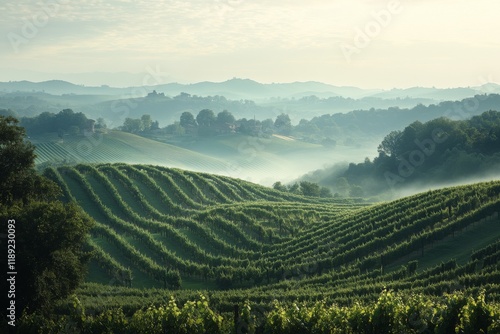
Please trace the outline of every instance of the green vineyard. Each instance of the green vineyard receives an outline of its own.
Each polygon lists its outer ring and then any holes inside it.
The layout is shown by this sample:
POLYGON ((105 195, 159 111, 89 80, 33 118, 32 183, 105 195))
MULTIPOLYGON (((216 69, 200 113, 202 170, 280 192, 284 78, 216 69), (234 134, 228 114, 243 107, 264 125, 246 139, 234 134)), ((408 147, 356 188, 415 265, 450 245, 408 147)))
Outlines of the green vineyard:
MULTIPOLYGON (((167 305, 172 295, 182 304, 199 299, 200 291, 210 299, 210 305, 227 320, 236 305, 243 308, 245 302, 269 316, 282 307, 274 303, 304 303, 305 309, 324 303, 349 306, 377 302, 382 291, 390 290, 402 294, 436 297, 458 291, 477 295, 484 288, 487 302, 498 302, 500 297, 500 182, 496 181, 430 191, 387 203, 371 204, 349 199, 327 199, 307 197, 282 192, 237 179, 158 166, 117 164, 100 164, 46 169, 45 175, 61 185, 66 201, 77 202, 96 222, 86 246, 92 255, 87 282, 77 291, 78 301, 87 312, 98 314, 117 307, 127 316, 151 306, 167 305)), ((58 306, 64 310, 73 302, 69 301, 58 306)))
POLYGON ((86 136, 66 136, 60 139, 55 134, 30 138, 36 147, 36 164, 53 163, 65 164, 84 163, 115 163, 119 162, 132 163, 140 161, 145 163, 166 165, 192 169, 216 172, 225 171, 228 167, 227 163, 215 158, 175 146, 151 140, 132 134, 120 131, 110 130, 104 133, 96 133, 86 136))

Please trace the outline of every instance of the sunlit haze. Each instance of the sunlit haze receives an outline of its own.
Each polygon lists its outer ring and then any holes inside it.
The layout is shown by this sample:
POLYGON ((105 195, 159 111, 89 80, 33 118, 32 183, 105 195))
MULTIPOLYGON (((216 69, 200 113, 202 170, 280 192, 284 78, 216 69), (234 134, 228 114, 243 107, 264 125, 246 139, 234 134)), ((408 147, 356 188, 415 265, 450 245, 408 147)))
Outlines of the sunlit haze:
POLYGON ((500 3, 494 0, 462 1, 439 0, 435 1, 351 1, 345 0, 283 1, 208 0, 184 1, 100 1, 96 0, 74 1, 59 0, 35 1, 0 2, 0 60, 0 81, 62 79, 85 85, 109 84, 115 86, 141 85, 149 68, 157 71, 156 83, 174 82, 223 81, 233 77, 248 78, 261 82, 319 81, 336 85, 348 85, 366 88, 383 88, 420 86, 453 87, 478 86, 487 82, 500 82, 498 63, 500 56, 500 44, 498 39, 500 3))

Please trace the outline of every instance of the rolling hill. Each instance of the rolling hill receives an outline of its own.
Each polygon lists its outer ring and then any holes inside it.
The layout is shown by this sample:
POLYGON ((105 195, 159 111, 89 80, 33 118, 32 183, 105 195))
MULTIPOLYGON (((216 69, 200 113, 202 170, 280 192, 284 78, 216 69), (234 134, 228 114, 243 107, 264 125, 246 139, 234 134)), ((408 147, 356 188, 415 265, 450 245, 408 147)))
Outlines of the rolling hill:
POLYGON ((276 299, 284 301, 306 301, 325 300, 347 305, 355 300, 374 301, 385 287, 402 292, 439 296, 445 292, 486 290, 490 298, 497 301, 500 296, 500 219, 500 182, 496 181, 430 191, 390 202, 370 205, 347 200, 309 198, 281 192, 244 181, 216 175, 148 165, 100 164, 46 169, 45 174, 62 186, 66 199, 77 203, 97 222, 87 246, 93 253, 87 284, 79 292, 79 298, 86 308, 101 311, 117 304, 130 312, 150 303, 157 304, 165 300, 165 294, 173 294, 181 300, 195 299, 199 290, 207 290, 221 312, 230 312, 234 304, 248 300, 264 306, 276 299), (176 274, 181 278, 181 290, 167 292, 164 288, 178 288, 176 274))
POLYGON ((131 163, 152 164, 213 173, 240 178, 266 185, 271 185, 278 180, 274 176, 279 175, 281 181, 290 181, 311 170, 316 169, 336 160, 342 161, 355 154, 361 157, 371 150, 357 149, 355 153, 353 148, 340 146, 332 150, 320 145, 274 137, 262 138, 237 134, 195 139, 172 143, 159 142, 164 138, 151 137, 151 139, 125 132, 112 130, 105 133, 97 133, 90 136, 64 136, 62 140, 55 133, 41 136, 33 136, 29 139, 36 147, 36 164, 42 167, 48 164, 102 163, 114 163, 118 162, 131 163))
POLYGON ((228 170, 228 164, 221 160, 209 156, 172 145, 162 143, 122 131, 109 131, 105 133, 96 133, 89 136, 66 136, 62 139, 53 134, 29 138, 36 147, 36 164, 53 163, 112 163, 116 162, 156 164, 201 171, 222 172, 228 170))
MULTIPOLYGON (((169 95, 177 95, 183 92, 204 96, 211 95, 223 95, 232 99, 263 99, 275 97, 291 97, 299 94, 305 95, 325 94, 329 96, 341 96, 353 98, 360 98, 369 96, 386 98, 425 97, 439 100, 456 99, 462 99, 480 93, 492 93, 500 91, 498 85, 491 83, 476 87, 449 88, 449 89, 417 87, 402 89, 383 90, 379 89, 365 89, 347 86, 336 86, 319 82, 310 81, 306 82, 276 83, 260 83, 250 79, 233 78, 222 82, 201 82, 189 84, 171 83, 144 87, 150 90, 162 91, 169 95)), ((125 95, 139 87, 130 87, 118 88, 105 85, 97 86, 90 86, 78 85, 62 80, 50 80, 41 82, 20 81, 0 82, 0 91, 7 92, 44 92, 56 95, 68 94, 117 95, 125 95)), ((113 75, 107 72, 106 76, 113 75)), ((139 81, 144 78, 140 76, 139 81)))

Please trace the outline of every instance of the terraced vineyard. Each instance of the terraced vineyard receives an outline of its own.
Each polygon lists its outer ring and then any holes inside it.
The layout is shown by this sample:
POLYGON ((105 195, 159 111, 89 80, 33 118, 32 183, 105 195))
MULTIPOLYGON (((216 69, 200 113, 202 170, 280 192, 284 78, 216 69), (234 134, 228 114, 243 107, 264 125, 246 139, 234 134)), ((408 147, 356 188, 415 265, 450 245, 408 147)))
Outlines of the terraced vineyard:
POLYGON ((498 215, 500 208, 500 181, 490 182, 431 191, 387 203, 372 205, 346 200, 309 198, 281 192, 236 179, 169 168, 143 165, 101 164, 46 169, 45 174, 61 185, 66 199, 75 201, 97 222, 87 247, 94 252, 88 282, 77 294, 87 309, 100 311, 117 304, 130 313, 146 305, 163 303, 172 293, 181 301, 198 298, 198 290, 209 290, 210 297, 220 312, 230 312, 235 304, 248 300, 267 308, 273 300, 313 302, 319 299, 348 305, 355 300, 374 301, 385 288, 437 296, 456 290, 477 292, 481 288, 486 289, 489 300, 500 300, 500 221, 498 215), (174 292, 162 288, 179 289, 174 292))

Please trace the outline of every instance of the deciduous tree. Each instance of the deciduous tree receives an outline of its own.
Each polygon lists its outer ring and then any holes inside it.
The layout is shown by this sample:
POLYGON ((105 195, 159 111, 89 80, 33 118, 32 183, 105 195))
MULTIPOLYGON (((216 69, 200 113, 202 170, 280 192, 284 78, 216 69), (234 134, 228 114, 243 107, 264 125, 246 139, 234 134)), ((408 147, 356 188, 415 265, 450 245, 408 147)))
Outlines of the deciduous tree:
POLYGON ((289 115, 287 114, 281 113, 283 114, 278 115, 275 121, 274 126, 278 131, 280 133, 285 134, 289 134, 292 128, 291 121, 289 115))
MULTIPOLYGON (((74 204, 65 204, 56 200, 61 193, 56 184, 36 172, 34 168, 35 147, 25 140, 25 131, 13 117, 0 117, 0 220, 3 234, 15 232, 15 238, 9 239, 9 244, 15 252, 15 261, 12 265, 11 271, 20 273, 15 278, 15 292, 16 314, 18 319, 24 309, 47 311, 53 305, 55 300, 68 296, 84 278, 86 256, 81 248, 93 221, 74 204)), ((5 278, 0 284, 1 291, 9 291, 5 278)), ((2 308, 2 319, 6 319, 5 304, 2 308)), ((6 257, 1 257, 4 263, 6 257)), ((7 268, 6 264, 1 266, 7 268)))

